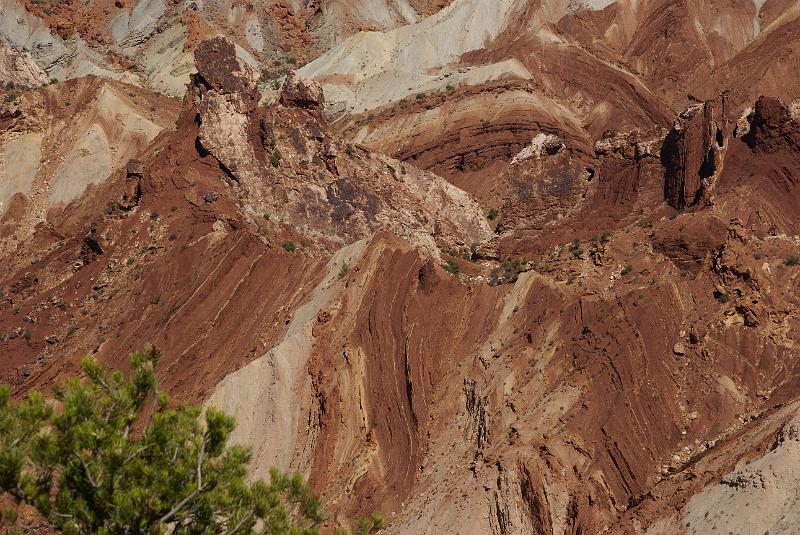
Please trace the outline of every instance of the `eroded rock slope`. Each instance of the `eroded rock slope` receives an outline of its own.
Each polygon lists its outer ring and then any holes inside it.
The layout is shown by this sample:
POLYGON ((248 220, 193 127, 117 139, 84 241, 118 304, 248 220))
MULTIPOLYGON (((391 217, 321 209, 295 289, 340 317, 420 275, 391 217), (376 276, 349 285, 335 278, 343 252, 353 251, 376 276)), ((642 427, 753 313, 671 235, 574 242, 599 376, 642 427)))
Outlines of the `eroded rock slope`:
MULTIPOLYGON (((800 114, 793 80, 781 84, 773 72, 791 73, 797 8, 793 3, 504 1, 387 2, 386 32, 359 33, 269 90, 235 39, 199 39, 190 46, 163 44, 164 54, 186 54, 191 64, 182 102, 100 76, 10 94, 0 113, 0 220, 2 235, 0 282, 0 379, 16 384, 16 396, 74 374, 81 355, 92 354, 107 364, 124 366, 126 355, 149 339, 166 352, 158 374, 177 399, 217 405, 238 417, 236 440, 254 447, 253 474, 264 475, 271 466, 301 471, 333 513, 328 528, 378 509, 387 519, 386 533, 596 534, 697 533, 732 530, 792 533, 797 488, 792 473, 800 392, 798 333, 800 114), (748 509, 757 501, 769 502, 756 523, 748 509), (691 60, 692 70, 677 69, 678 58, 691 60)), ((37 72, 25 57, 14 57, 26 77, 37 72)), ((286 3, 286 11, 315 8, 286 3)))

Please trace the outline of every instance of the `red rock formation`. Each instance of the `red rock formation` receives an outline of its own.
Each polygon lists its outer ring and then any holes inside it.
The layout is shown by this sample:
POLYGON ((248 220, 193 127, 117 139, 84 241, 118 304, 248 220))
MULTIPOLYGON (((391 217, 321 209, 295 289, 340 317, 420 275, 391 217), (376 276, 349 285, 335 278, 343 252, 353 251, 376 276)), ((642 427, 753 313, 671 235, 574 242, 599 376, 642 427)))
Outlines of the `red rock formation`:
POLYGON ((664 198, 672 207, 680 209, 700 203, 713 185, 722 167, 730 130, 726 116, 726 98, 724 94, 719 101, 709 101, 701 105, 690 108, 678 116, 672 129, 667 135, 662 148, 661 157, 665 172, 664 198))
POLYGON ((213 156, 228 175, 242 187, 256 213, 280 213, 285 222, 304 227, 330 243, 345 244, 365 237, 381 228, 389 228, 399 235, 430 247, 436 242, 449 245, 462 245, 480 241, 490 233, 479 206, 468 195, 432 174, 425 175, 414 168, 406 172, 398 162, 379 157, 371 158, 360 148, 338 143, 330 137, 321 114, 322 96, 317 84, 292 75, 287 77, 278 104, 269 108, 257 108, 257 93, 252 72, 236 58, 233 45, 222 38, 204 42, 195 53, 199 73, 191 90, 192 107, 184 111, 184 124, 193 121, 199 124, 197 138, 202 151, 213 156))
POLYGON ((640 1, 635 14, 619 1, 599 10, 563 10, 555 3, 520 3, 519 18, 495 40, 454 60, 461 69, 514 57, 532 78, 471 83, 376 107, 373 118, 341 112, 331 120, 319 84, 290 72, 279 93, 260 94, 256 72, 237 56, 233 42, 219 38, 196 44, 194 75, 182 104, 115 82, 88 78, 23 93, 0 109, 0 170, 8 172, 7 154, 34 154, 25 136, 42 135, 45 142, 29 189, 17 188, 3 206, 0 283, 0 379, 13 383, 16 396, 73 375, 83 354, 124 367, 127 353, 149 340, 166 352, 158 372, 175 399, 217 403, 239 418, 238 439, 253 447, 255 476, 273 466, 302 471, 332 513, 328 528, 377 509, 387 518, 387 533, 681 533, 691 499, 737 466, 770 450, 800 407, 798 264, 800 141, 797 107, 766 96, 752 103, 741 85, 770 65, 790 70, 793 42, 777 43, 774 36, 794 35, 791 6, 766 3, 760 19, 764 35, 698 33, 693 24, 752 29, 753 5, 640 1), (45 204, 53 175, 88 131, 116 141, 126 112, 140 125, 167 116, 169 124, 82 193, 53 207, 45 204), (710 99, 675 117, 669 106, 683 107, 684 89, 696 86, 710 99), (483 205, 434 174, 415 165, 438 172, 480 196, 483 205), (369 150, 368 145, 401 156, 403 162, 369 150), (106 90, 114 106, 98 107, 106 90))
POLYGON ((742 138, 754 152, 774 153, 783 150, 794 152, 800 151, 800 121, 796 118, 792 118, 786 105, 777 98, 762 97, 756 101, 753 114, 749 121, 750 125, 749 132, 742 138))

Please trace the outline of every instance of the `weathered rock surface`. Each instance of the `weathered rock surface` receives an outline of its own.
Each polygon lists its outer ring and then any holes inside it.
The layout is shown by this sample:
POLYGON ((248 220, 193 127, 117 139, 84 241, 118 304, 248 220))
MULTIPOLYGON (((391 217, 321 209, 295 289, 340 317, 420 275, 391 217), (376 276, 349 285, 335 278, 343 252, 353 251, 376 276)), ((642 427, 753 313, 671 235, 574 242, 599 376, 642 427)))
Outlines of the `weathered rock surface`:
POLYGON ((726 95, 718 101, 712 101, 690 108, 679 115, 664 142, 661 153, 662 163, 665 169, 665 178, 664 195, 668 203, 675 208, 680 209, 701 203, 713 187, 724 163, 724 157, 730 131, 726 116, 726 95))
POLYGON ((772 153, 785 149, 796 152, 800 149, 800 117, 793 115, 789 107, 780 100, 773 97, 760 97, 755 104, 753 113, 749 119, 750 127, 743 139, 754 151, 772 153))
POLYGON ((10 83, 17 86, 24 87, 35 87, 48 83, 48 78, 46 74, 33 60, 27 53, 5 46, 0 45, 0 85, 10 83))
POLYGON ((265 109, 256 107, 258 96, 247 66, 236 58, 233 45, 221 39, 203 42, 196 52, 198 71, 192 91, 193 109, 184 110, 185 124, 197 113, 199 146, 213 156, 246 194, 249 207, 254 214, 273 213, 285 222, 303 228, 302 232, 342 245, 361 239, 383 229, 433 250, 437 244, 449 246, 468 246, 488 238, 490 230, 480 207, 470 196, 435 175, 423 172, 382 156, 371 156, 360 147, 344 146, 331 137, 320 113, 322 95, 317 84, 294 75, 287 77, 278 104, 265 109), (270 129, 272 134, 266 137, 252 134, 270 129))
POLYGON ((442 1, 197 3, 51 2, 52 8, 0 0, 18 26, 0 16, 0 39, 27 53, 42 71, 79 79, 26 91, 3 91, 0 118, 0 344, 0 380, 15 384, 15 396, 73 375, 85 353, 116 366, 147 340, 166 351, 158 372, 175 399, 219 405, 239 419, 236 439, 254 448, 253 473, 262 476, 272 466, 301 471, 332 513, 328 528, 376 510, 385 514, 387 533, 681 534, 763 529, 790 535, 796 502, 795 433, 800 395, 799 324, 800 149, 798 145, 797 7, 793 2, 643 1, 442 1), (124 83, 85 73, 121 77, 184 98, 182 103, 124 83), (340 45, 296 73, 292 68, 339 41, 340 45))

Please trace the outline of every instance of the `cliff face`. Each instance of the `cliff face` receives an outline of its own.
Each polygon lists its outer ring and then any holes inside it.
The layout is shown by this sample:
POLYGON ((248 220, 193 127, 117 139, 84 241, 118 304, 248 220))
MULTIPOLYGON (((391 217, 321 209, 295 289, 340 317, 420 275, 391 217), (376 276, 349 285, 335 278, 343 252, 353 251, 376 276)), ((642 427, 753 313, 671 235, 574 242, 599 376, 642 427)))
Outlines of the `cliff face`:
MULTIPOLYGON (((271 88, 232 39, 213 38, 164 49, 189 56, 182 102, 106 77, 86 77, 9 95, 0 105, 0 316, 0 380, 13 383, 18 396, 76 373, 80 357, 90 353, 109 365, 124 366, 127 353, 152 340, 166 355, 157 372, 175 399, 217 405, 238 418, 235 440, 254 448, 253 475, 265 475, 271 466, 304 472, 332 514, 329 527, 376 510, 385 514, 388 533, 695 534, 752 525, 754 501, 770 503, 759 516, 758 529, 790 534, 796 482, 792 477, 800 386, 798 308, 800 101, 787 101, 794 78, 776 90, 772 73, 745 84, 762 67, 794 69, 784 54, 795 47, 796 6, 773 1, 757 6, 716 2, 477 2, 408 2, 389 2, 381 28, 403 27, 355 36, 271 88), (717 27, 716 37, 693 29, 717 27)), ((284 2, 286 25, 300 12, 320 26, 299 25, 318 35, 330 13, 362 4, 284 2)))
POLYGON ((709 124, 703 127, 693 112, 682 119, 707 141, 699 162, 680 162, 698 167, 686 171, 690 198, 679 201, 679 188, 670 193, 673 205, 692 203, 701 177, 695 176, 710 151, 711 121, 726 129, 721 113, 729 122, 763 93, 790 100, 798 95, 796 66, 788 59, 797 54, 798 6, 774 3, 764 4, 649 0, 644 2, 503 1, 492 7, 477 1, 463 0, 444 11, 412 25, 377 34, 357 34, 303 68, 302 73, 320 80, 329 99, 326 109, 336 127, 363 144, 438 173, 482 199, 492 199, 483 175, 502 172, 498 162, 507 162, 540 133, 562 135, 572 149, 591 154, 593 144, 608 128, 624 132, 657 126, 669 128, 677 113, 703 101, 718 101, 701 114, 709 124), (482 9, 495 9, 493 15, 482 13, 482 9))
POLYGON ((704 195, 712 188, 720 170, 724 164, 725 145, 730 135, 726 117, 726 100, 724 96, 719 102, 711 101, 687 110, 680 115, 665 139, 661 155, 665 169, 665 200, 675 208, 681 209, 702 202, 704 195))

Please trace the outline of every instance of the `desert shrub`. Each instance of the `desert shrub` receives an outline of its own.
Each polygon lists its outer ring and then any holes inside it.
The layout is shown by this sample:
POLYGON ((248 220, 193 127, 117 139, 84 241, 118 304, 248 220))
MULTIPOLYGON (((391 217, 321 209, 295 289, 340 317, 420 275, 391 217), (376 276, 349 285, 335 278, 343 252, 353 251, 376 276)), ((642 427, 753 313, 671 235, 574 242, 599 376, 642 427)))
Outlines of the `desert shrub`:
POLYGON ((450 260, 445 263, 441 266, 449 273, 454 276, 458 276, 460 273, 460 266, 456 261, 450 260))
POLYGON ((495 286, 504 283, 512 283, 517 281, 519 274, 525 271, 527 262, 525 260, 513 259, 504 261, 497 267, 492 269, 489 276, 488 283, 491 286, 495 286))
POLYGON ((716 291, 713 293, 715 299, 719 302, 724 304, 725 303, 729 302, 730 298, 728 294, 724 292, 716 291))
POLYGON ((296 246, 293 241, 289 240, 283 240, 281 244, 282 248, 286 251, 290 253, 294 253, 296 250, 296 246))
POLYGON ((278 149, 274 149, 270 156, 270 163, 273 167, 277 168, 279 165, 282 158, 282 155, 278 149))
POLYGON ((570 245, 570 250, 574 258, 580 258, 583 253, 581 246, 581 242, 579 238, 575 238, 570 245))
POLYGON ((607 230, 606 230, 598 234, 593 235, 591 238, 591 243, 607 243, 612 236, 612 232, 607 230))

